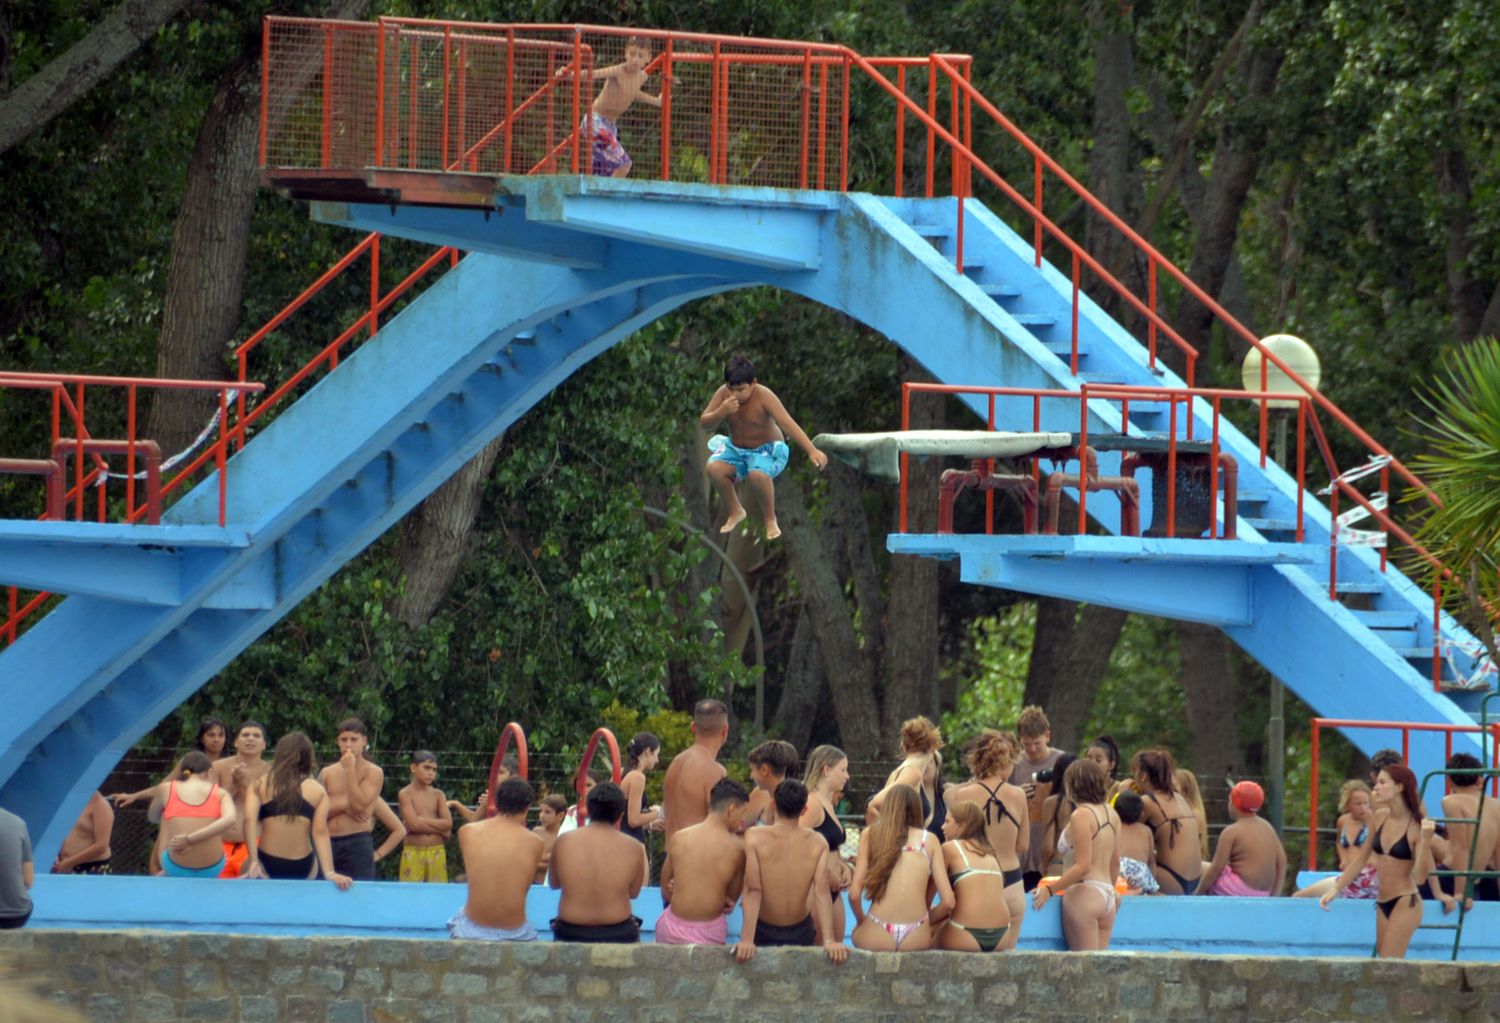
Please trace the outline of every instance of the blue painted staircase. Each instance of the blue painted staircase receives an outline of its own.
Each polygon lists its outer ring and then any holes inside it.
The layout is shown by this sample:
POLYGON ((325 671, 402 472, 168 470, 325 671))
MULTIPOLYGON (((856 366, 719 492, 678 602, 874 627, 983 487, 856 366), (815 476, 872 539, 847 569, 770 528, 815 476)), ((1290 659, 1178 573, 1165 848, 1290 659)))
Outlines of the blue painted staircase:
MULTIPOLYGON (((644 324, 696 298, 741 287, 774 285, 847 313, 885 335, 944 383, 1076 391, 1082 381, 1179 386, 1120 325, 1084 297, 1079 308, 1079 375, 1071 373, 1072 281, 1049 265, 1035 266, 1032 247, 974 198, 963 201, 964 272, 955 271, 959 200, 575 176, 464 175, 462 199, 422 184, 422 202, 403 202, 400 179, 373 198, 357 171, 341 199, 337 180, 320 179, 312 216, 328 224, 453 246, 469 255, 252 440, 227 465, 229 523, 218 527, 218 479, 208 479, 151 527, 62 522, 0 522, 0 582, 71 594, 0 656, 0 804, 28 819, 43 863, 54 854, 85 799, 137 739, 569 375, 644 324)), ((1431 656, 1431 599, 1367 550, 1341 551, 1338 590, 1361 603, 1358 610, 1328 597, 1328 512, 1309 499, 1304 543, 1291 542, 1297 484, 1273 462, 1261 469, 1257 445, 1225 422, 1221 444, 1240 462, 1239 540, 1119 537, 1118 504, 1110 495, 1091 495, 1087 508, 1102 536, 892 535, 896 553, 955 559, 965 581, 1084 600, 1217 625, 1325 717, 1462 724, 1471 718, 1411 663, 1431 656)), ((1088 409, 1090 434, 1120 432, 1119 403, 1095 399, 1088 409)), ((1046 402, 1042 429, 1077 430, 1077 403, 1046 402)), ((1412 754, 1420 775, 1442 754, 1442 739, 1413 737, 1412 754)), ((1031 400, 1000 399, 997 421, 1030 426, 1031 400)), ((1163 431, 1166 417, 1138 403, 1130 409, 1131 431, 1163 431)), ((1392 733, 1354 732, 1350 738, 1369 749, 1393 743, 1392 733)), ((1210 409, 1195 405, 1196 435, 1208 436, 1210 409)), ((1443 618, 1444 637, 1468 640, 1456 623, 1443 618)), ((1104 452, 1100 472, 1113 473, 1120 456, 1104 452)))

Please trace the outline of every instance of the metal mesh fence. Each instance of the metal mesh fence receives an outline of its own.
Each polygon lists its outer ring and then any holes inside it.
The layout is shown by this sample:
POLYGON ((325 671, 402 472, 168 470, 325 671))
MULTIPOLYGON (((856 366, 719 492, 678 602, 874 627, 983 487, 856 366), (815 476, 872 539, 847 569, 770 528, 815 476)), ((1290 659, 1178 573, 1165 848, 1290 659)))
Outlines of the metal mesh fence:
MULTIPOLYGON (((503 174, 599 172, 590 153, 601 126, 591 112, 614 113, 627 99, 616 70, 625 62, 627 46, 644 45, 647 77, 617 122, 618 138, 631 157, 631 177, 805 188, 846 188, 851 146, 876 144, 851 138, 851 93, 862 103, 894 113, 892 98, 841 48, 829 45, 574 26, 491 25, 388 19, 368 24, 270 17, 267 22, 263 163, 270 168, 355 172, 370 168, 503 174)), ((872 61, 884 76, 925 104, 926 58, 889 58, 872 61)), ((881 134, 880 145, 891 146, 902 127, 864 112, 862 130, 881 134)))

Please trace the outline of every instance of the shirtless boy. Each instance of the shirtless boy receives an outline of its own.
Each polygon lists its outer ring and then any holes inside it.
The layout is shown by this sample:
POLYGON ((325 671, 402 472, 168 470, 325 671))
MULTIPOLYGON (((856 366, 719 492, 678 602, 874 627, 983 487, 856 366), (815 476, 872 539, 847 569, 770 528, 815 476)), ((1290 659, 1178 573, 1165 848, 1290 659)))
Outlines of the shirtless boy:
POLYGON ((459 841, 468 877, 468 898, 463 908, 447 923, 451 938, 496 941, 537 941, 537 934, 526 918, 526 902, 532 880, 543 855, 543 841, 526 829, 525 819, 534 795, 531 785, 520 778, 510 778, 496 788, 496 816, 463 825, 459 831, 459 841))
POLYGON ((708 817, 698 824, 679 830, 667 842, 667 855, 660 878, 663 891, 671 890, 671 904, 664 907, 656 923, 655 940, 658 944, 695 945, 723 945, 727 943, 727 915, 738 901, 744 879, 745 857, 743 841, 735 835, 749 799, 742 785, 725 777, 711 787, 708 817))
POLYGON ((698 702, 694 709, 694 744, 673 758, 665 775, 663 804, 666 818, 665 829, 668 840, 678 831, 701 822, 709 815, 710 791, 716 782, 725 776, 727 770, 715 759, 728 738, 728 709, 718 700, 707 699, 698 702))
MULTIPOLYGON (((1472 848, 1476 870, 1495 870, 1500 860, 1500 801, 1483 793, 1483 768, 1479 760, 1470 753, 1453 754, 1447 764, 1452 791, 1441 800, 1442 817, 1449 819, 1446 853, 1437 869, 1461 871, 1470 869, 1470 853, 1472 848), (1475 826, 1459 820, 1476 818, 1480 821, 1477 843, 1474 834, 1475 826)), ((1467 879, 1451 876, 1433 876, 1432 885, 1447 914, 1457 907, 1456 892, 1467 888, 1467 879)), ((1494 877, 1477 880, 1474 895, 1481 901, 1500 901, 1500 889, 1494 877)))
POLYGON ((238 878, 248 854, 244 833, 245 801, 251 787, 269 772, 271 763, 261 758, 267 744, 264 726, 252 719, 241 723, 235 734, 233 755, 216 761, 213 766, 213 780, 222 788, 230 792, 236 807, 236 823, 223 833, 222 840, 226 864, 219 876, 225 878, 238 878))
POLYGON ((749 802, 741 825, 742 829, 758 825, 771 825, 775 823, 773 796, 777 787, 799 763, 797 751, 791 744, 782 740, 769 740, 752 749, 748 754, 751 780, 754 786, 749 795, 749 802))
POLYGON ((716 391, 700 417, 700 426, 711 430, 727 422, 730 436, 715 435, 708 442, 711 453, 705 471, 723 501, 728 515, 719 533, 730 534, 747 515, 735 491, 736 483, 746 479, 762 510, 767 540, 781 535, 774 508, 774 479, 785 469, 790 453, 784 437, 790 434, 820 471, 827 467, 827 457, 808 437, 771 390, 757 382, 755 366, 744 355, 737 354, 730 357, 724 370, 724 384, 716 391))
MULTIPOLYGON (((742 935, 734 954, 742 964, 754 957, 757 946, 813 946, 816 933, 832 934, 831 901, 826 861, 830 853, 822 836, 798 823, 808 799, 807 788, 798 780, 784 780, 773 793, 775 818, 773 826, 751 829, 745 836, 745 870, 742 935)), ((823 944, 829 959, 840 964, 847 959, 848 947, 832 938, 823 944)))
POLYGON ((1259 784, 1242 780, 1234 785, 1230 794, 1230 812, 1233 822, 1220 834, 1212 863, 1205 867, 1200 887, 1210 895, 1250 897, 1279 896, 1282 892, 1286 868, 1285 850, 1273 827, 1256 813, 1264 803, 1264 792, 1259 784))
POLYGON ((339 762, 324 767, 319 779, 329 794, 328 823, 335 871, 359 881, 375 881, 375 863, 404 839, 406 829, 394 816, 381 798, 384 771, 364 757, 368 742, 366 728, 359 719, 348 718, 337 725, 337 741, 341 756, 339 762), (378 854, 373 846, 373 821, 378 815, 392 832, 378 854))
POLYGON ((554 845, 548 877, 550 887, 562 889, 557 916, 551 922, 555 941, 622 943, 639 943, 639 919, 632 914, 631 900, 638 895, 646 880, 648 867, 646 847, 618 829, 617 825, 625 813, 626 799, 622 790, 612 782, 599 783, 586 796, 587 824, 559 837, 554 845))
POLYGON ((64 841, 52 868, 53 874, 82 874, 109 875, 112 851, 110 846, 115 816, 113 807, 97 790, 91 796, 85 808, 64 841))
POLYGON ((538 884, 545 884, 552 850, 558 837, 568 806, 566 798, 558 793, 552 793, 542 799, 539 809, 538 824, 531 832, 543 840, 544 846, 543 856, 537 866, 533 883, 538 884))
MULTIPOLYGON (((651 59, 651 44, 647 38, 631 35, 626 41, 624 61, 619 64, 592 70, 591 78, 603 83, 589 114, 585 115, 579 127, 580 135, 591 140, 590 174, 603 176, 626 177, 632 166, 632 160, 619 141, 617 121, 637 100, 654 107, 661 108, 661 96, 648 94, 643 90, 650 76, 646 69, 651 59)), ((565 67, 556 72, 559 79, 572 79, 574 72, 573 67, 565 67)))
POLYGON ((410 767, 412 782, 398 793, 401 820, 406 830, 398 877, 402 881, 446 883, 448 879, 445 844, 453 829, 453 821, 443 791, 434 787, 437 774, 436 756, 427 750, 414 752, 410 767))

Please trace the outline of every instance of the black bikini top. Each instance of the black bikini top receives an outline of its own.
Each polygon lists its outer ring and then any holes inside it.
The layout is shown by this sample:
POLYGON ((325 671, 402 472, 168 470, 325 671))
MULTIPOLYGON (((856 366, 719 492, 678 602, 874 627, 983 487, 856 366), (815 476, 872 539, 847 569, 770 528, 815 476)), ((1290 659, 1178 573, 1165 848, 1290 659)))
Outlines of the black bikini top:
POLYGON ((837 851, 843 844, 847 838, 845 830, 833 813, 828 812, 825 807, 824 819, 815 829, 828 843, 830 851, 837 851))
POLYGON ((976 783, 988 793, 988 798, 984 807, 985 822, 987 827, 991 822, 991 806, 999 807, 999 819, 1010 818, 1019 830, 1020 826, 1020 821, 1008 808, 1004 802, 998 796, 998 785, 994 790, 976 779, 976 783))
POLYGON ((1374 853, 1387 855, 1395 859, 1406 860, 1413 860, 1413 854, 1405 830, 1398 842, 1393 845, 1387 850, 1383 845, 1380 830, 1377 830, 1372 841, 1372 849, 1374 853))
POLYGON ((1154 827, 1153 831, 1159 831, 1161 827, 1171 824, 1169 839, 1169 848, 1175 848, 1175 840, 1181 828, 1182 816, 1173 817, 1167 816, 1166 811, 1154 793, 1148 793, 1144 796, 1157 805, 1163 815, 1163 820, 1154 827))

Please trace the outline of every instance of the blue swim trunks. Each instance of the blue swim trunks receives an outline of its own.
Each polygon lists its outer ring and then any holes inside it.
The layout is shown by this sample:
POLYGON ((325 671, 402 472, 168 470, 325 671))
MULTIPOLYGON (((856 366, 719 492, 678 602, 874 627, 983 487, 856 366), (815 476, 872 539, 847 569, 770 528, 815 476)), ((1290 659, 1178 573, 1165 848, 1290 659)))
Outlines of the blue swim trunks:
POLYGON ((614 121, 596 114, 585 114, 579 126, 579 133, 591 138, 591 173, 600 176, 613 176, 621 167, 628 168, 632 165, 632 160, 619 141, 617 127, 614 121))
POLYGON ((529 942, 538 940, 538 934, 528 922, 515 929, 502 929, 476 924, 468 918, 462 907, 446 924, 452 939, 491 941, 529 942))
POLYGON ((744 449, 735 445, 724 435, 715 435, 708 440, 707 446, 712 453, 708 462, 724 462, 734 466, 736 482, 745 479, 751 471, 759 471, 774 479, 784 470, 789 459, 789 446, 783 441, 774 441, 752 449, 744 449))

